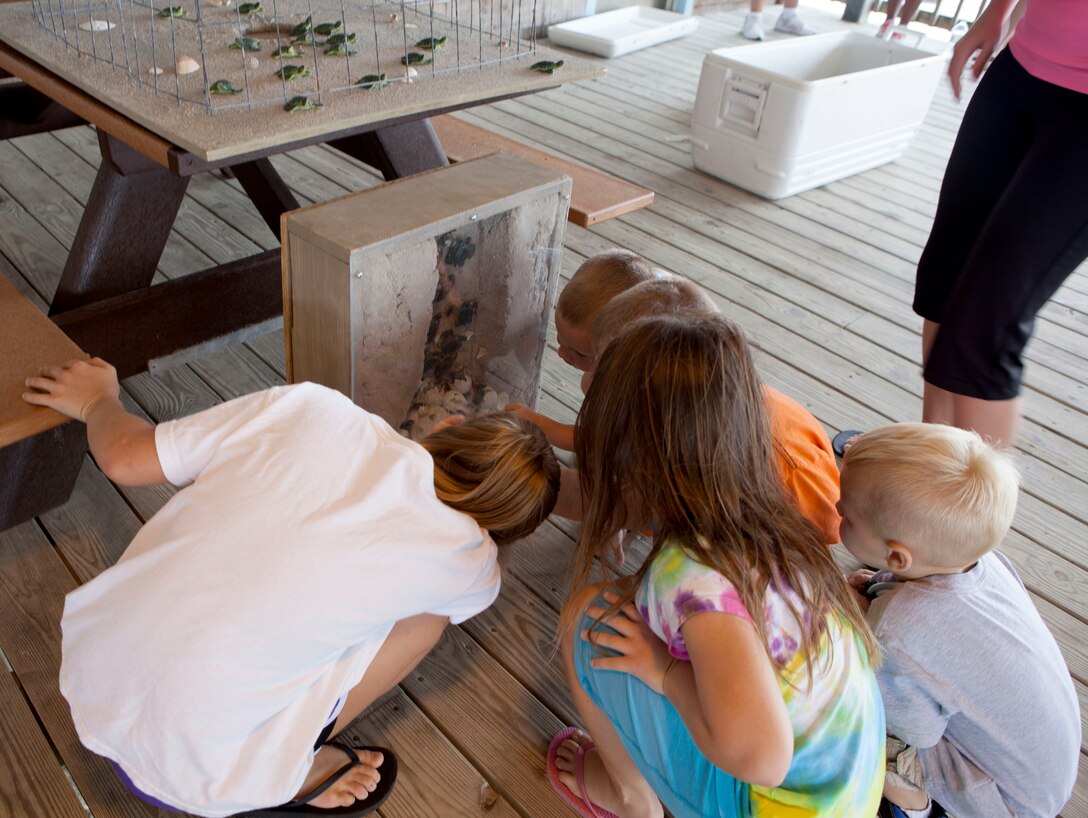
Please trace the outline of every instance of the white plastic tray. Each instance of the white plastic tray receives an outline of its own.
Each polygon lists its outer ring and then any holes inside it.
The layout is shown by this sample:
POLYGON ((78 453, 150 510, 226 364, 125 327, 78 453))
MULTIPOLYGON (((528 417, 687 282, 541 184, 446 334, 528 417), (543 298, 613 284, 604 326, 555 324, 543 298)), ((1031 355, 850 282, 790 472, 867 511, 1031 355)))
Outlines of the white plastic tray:
POLYGON ((548 26, 548 38, 555 44, 609 58, 615 57, 681 37, 691 33, 698 28, 698 20, 693 17, 646 6, 632 6, 576 20, 548 26))

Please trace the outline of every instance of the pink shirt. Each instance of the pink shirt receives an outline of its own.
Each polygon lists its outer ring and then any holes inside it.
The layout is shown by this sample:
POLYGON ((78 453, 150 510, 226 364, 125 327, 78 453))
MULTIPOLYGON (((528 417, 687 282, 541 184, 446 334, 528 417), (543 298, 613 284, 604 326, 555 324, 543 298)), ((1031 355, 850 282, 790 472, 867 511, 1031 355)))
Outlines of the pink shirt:
POLYGON ((1088 93, 1088 0, 1028 0, 1025 14, 1019 23, 1009 47, 1017 60, 1030 74, 1045 81, 1082 93, 1088 93))

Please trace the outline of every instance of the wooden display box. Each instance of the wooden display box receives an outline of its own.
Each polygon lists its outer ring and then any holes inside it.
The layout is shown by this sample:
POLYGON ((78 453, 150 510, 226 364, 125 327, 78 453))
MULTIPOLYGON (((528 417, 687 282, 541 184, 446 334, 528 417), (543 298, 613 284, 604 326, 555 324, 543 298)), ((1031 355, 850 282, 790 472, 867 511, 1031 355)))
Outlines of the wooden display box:
POLYGON ((444 396, 455 398, 448 410, 470 412, 512 400, 535 406, 548 326, 558 280, 561 249, 571 188, 570 178, 505 152, 413 176, 283 215, 281 220, 287 372, 288 382, 313 381, 338 389, 359 405, 419 437, 419 409, 444 396))

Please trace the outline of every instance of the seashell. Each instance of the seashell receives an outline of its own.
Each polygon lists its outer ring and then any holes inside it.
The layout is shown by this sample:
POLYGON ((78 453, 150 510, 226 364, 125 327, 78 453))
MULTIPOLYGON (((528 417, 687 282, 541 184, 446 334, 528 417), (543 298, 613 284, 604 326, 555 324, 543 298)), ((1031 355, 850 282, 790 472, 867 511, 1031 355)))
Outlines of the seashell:
POLYGON ((179 76, 193 73, 200 70, 200 65, 194 58, 184 55, 177 57, 176 64, 176 72, 179 76))
POLYGON ((256 69, 259 65, 259 59, 253 56, 247 56, 245 63, 247 69, 256 69))
POLYGON ((407 66, 404 71, 404 75, 409 83, 413 82, 413 77, 417 76, 418 73, 416 69, 410 66, 407 66))
POLYGON ((147 73, 150 75, 160 75, 164 73, 163 69, 156 66, 149 69, 147 73))
POLYGON ((452 413, 466 413, 469 409, 469 404, 466 396, 455 390, 450 390, 445 393, 443 404, 446 410, 452 413))
POLYGON ((109 30, 115 27, 115 24, 105 20, 92 19, 79 24, 79 28, 85 31, 96 32, 109 30))

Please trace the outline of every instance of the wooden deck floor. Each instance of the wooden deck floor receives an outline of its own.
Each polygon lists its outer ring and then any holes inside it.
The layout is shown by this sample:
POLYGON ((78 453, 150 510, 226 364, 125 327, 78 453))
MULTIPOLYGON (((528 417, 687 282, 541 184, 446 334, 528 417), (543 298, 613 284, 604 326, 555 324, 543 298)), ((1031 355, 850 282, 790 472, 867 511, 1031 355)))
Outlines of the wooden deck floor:
MULTIPOLYGON (((739 12, 702 17, 700 31, 686 39, 612 61, 605 80, 474 110, 467 119, 655 190, 654 207, 587 230, 569 225, 562 269, 567 276, 584 257, 613 246, 626 247, 703 285, 752 336, 765 380, 806 404, 830 431, 920 418, 919 323, 910 310, 914 267, 928 231, 944 166, 962 112, 942 87, 911 150, 900 161, 779 202, 768 202, 694 171, 685 142, 701 59, 712 48, 738 43, 739 12)), ((565 818, 572 814, 548 787, 542 757, 550 735, 575 718, 553 649, 552 630, 564 593, 564 569, 572 528, 558 520, 520 546, 496 606, 460 627, 450 628, 437 650, 358 725, 359 736, 397 748, 403 769, 397 792, 380 812, 388 818, 455 818, 478 815, 565 818)), ((114 563, 139 526, 169 497, 169 489, 117 489, 87 460, 70 503, 0 536, 0 641, 8 672, 0 675, 0 817, 136 816, 154 813, 126 793, 103 761, 80 748, 57 684, 60 614, 65 593, 114 563)), ((1082 708, 1088 714, 1088 399, 1088 271, 1082 268, 1043 311, 1028 356, 1026 415, 1019 460, 1026 484, 1013 531, 1004 546, 1058 640, 1076 682, 1082 708)), ((0 269, 44 305, 60 274, 94 177, 98 147, 89 127, 0 143, 0 269)), ((273 333, 155 376, 144 374, 124 382, 126 400, 155 421, 176 417, 284 380, 282 334, 273 333)), ((194 179, 158 272, 167 279, 278 245, 236 184, 210 174, 194 179)), ((318 201, 379 182, 373 173, 330 149, 310 147, 274 161, 301 201, 318 201)), ((543 411, 572 420, 580 398, 576 376, 551 351, 547 356, 543 411)), ((1081 778, 1064 816, 1088 817, 1088 768, 1082 751, 1081 778)), ((805 19, 825 30, 842 24, 812 13, 805 19)))

